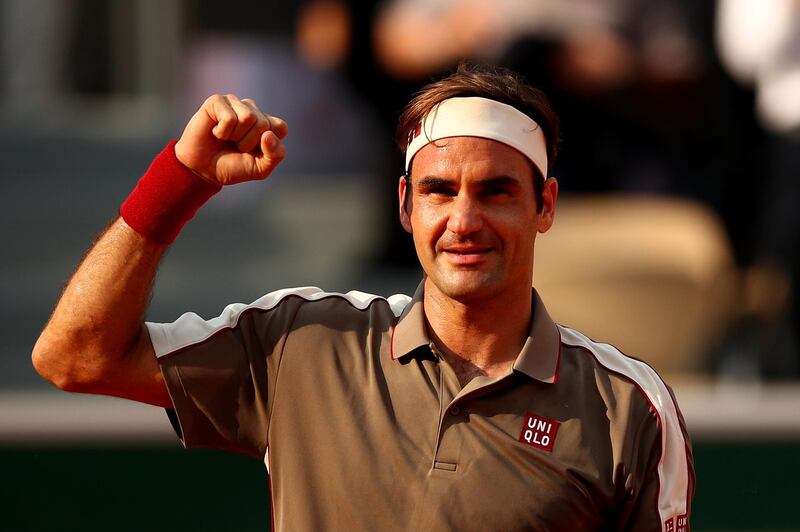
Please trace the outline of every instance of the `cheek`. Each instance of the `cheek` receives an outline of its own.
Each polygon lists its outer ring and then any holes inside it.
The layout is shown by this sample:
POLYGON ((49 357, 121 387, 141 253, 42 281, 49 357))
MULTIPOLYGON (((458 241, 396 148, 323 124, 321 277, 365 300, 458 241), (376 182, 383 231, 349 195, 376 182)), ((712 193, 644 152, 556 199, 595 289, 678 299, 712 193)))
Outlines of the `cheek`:
POLYGON ((505 216, 497 220, 496 231, 508 242, 512 242, 524 249, 530 245, 531 249, 538 230, 538 216, 532 216, 527 212, 513 214, 509 212, 509 216, 505 216))
POLYGON ((415 234, 429 238, 440 233, 443 227, 446 227, 446 216, 443 209, 424 203, 417 203, 414 206, 411 216, 411 223, 415 234))

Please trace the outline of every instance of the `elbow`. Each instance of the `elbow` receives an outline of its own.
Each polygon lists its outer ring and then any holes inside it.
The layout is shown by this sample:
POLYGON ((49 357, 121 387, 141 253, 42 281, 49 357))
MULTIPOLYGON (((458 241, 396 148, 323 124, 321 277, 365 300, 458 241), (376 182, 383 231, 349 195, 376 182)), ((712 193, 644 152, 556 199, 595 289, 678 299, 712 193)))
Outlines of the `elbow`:
POLYGON ((38 340, 32 352, 31 358, 33 366, 39 375, 60 389, 65 390, 71 389, 72 385, 66 374, 58 369, 57 357, 54 353, 53 347, 42 335, 38 340))
POLYGON ((85 374, 83 377, 77 369, 74 355, 69 354, 76 352, 67 347, 59 345, 48 340, 43 333, 38 340, 32 352, 31 357, 33 366, 39 375, 61 390, 72 392, 80 392, 86 390, 88 383, 85 374))

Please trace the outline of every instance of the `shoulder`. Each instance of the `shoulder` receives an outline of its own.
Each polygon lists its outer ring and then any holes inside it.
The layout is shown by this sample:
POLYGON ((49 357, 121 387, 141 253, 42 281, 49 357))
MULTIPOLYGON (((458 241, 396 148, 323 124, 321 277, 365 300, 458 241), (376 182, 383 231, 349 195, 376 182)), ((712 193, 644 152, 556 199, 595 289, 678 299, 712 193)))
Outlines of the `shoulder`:
POLYGON ((659 418, 659 424, 663 425, 666 418, 677 418, 678 406, 667 384, 650 365, 643 361, 627 355, 613 345, 595 341, 576 330, 559 325, 562 346, 581 358, 580 364, 586 369, 592 371, 600 381, 607 379, 615 381, 617 390, 628 388, 646 402, 655 415, 659 418))
POLYGON ((398 294, 387 297, 354 290, 345 293, 324 291, 315 287, 305 287, 300 289, 289 289, 280 291, 264 297, 281 300, 287 297, 298 297, 302 303, 304 307, 315 310, 322 310, 333 307, 339 307, 356 312, 366 312, 373 306, 377 306, 390 312, 398 318, 412 298, 408 295, 398 294))
POLYGON ((662 519, 687 514, 694 483, 694 475, 690 441, 683 418, 671 389, 652 367, 643 361, 626 355, 614 346, 594 341, 581 333, 567 327, 559 326, 565 361, 576 369, 584 387, 594 387, 604 402, 610 430, 621 441, 628 441, 631 465, 639 462, 652 468, 659 487, 657 505, 662 519))
POLYGON ((410 300, 410 296, 399 294, 387 298, 358 291, 351 291, 346 293, 328 292, 315 286, 282 289, 268 293, 248 304, 238 303, 227 305, 219 315, 210 319, 205 319, 192 312, 185 313, 172 323, 147 323, 153 345, 159 356, 204 342, 224 331, 254 326, 288 330, 297 322, 336 326, 340 324, 366 323, 376 320, 384 322, 389 326, 399 317, 410 300))
POLYGON ((293 328, 301 327, 305 325, 318 325, 329 328, 338 329, 389 328, 394 326, 411 299, 408 295, 398 294, 387 297, 353 290, 345 293, 323 291, 319 289, 308 289, 305 293, 297 296, 293 328))

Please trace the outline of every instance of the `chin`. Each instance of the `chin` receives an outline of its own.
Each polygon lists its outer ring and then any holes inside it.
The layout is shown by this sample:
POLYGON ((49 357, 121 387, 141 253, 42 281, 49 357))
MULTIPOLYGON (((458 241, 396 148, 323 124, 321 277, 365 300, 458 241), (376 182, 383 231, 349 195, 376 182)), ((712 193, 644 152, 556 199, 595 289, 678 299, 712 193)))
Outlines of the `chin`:
POLYGON ((495 296, 501 291, 501 284, 494 274, 484 272, 458 272, 443 276, 429 276, 430 280, 442 294, 452 299, 464 302, 472 300, 495 296))

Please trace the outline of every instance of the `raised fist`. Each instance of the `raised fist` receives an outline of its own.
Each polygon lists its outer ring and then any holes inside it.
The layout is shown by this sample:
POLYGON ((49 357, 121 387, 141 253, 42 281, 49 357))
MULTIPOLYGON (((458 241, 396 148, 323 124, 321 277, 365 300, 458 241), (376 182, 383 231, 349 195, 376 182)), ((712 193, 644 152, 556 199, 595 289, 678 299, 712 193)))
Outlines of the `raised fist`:
POLYGON ((264 114, 251 99, 240 99, 233 94, 210 96, 189 121, 180 139, 174 147, 178 160, 203 179, 214 184, 226 185, 266 178, 285 156, 285 148, 282 142, 288 132, 288 126, 282 119, 264 114))

